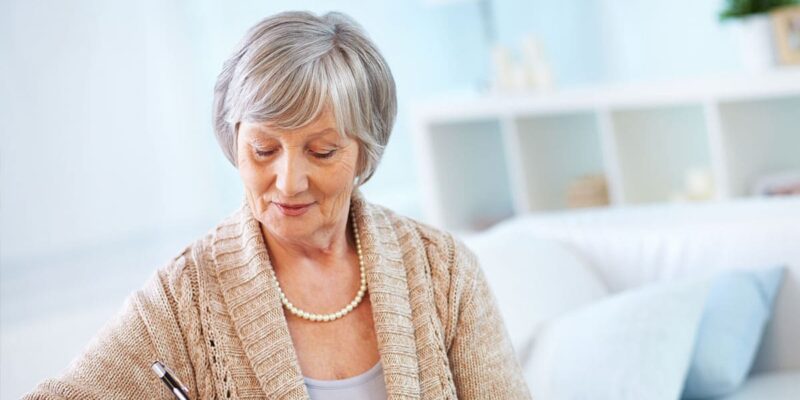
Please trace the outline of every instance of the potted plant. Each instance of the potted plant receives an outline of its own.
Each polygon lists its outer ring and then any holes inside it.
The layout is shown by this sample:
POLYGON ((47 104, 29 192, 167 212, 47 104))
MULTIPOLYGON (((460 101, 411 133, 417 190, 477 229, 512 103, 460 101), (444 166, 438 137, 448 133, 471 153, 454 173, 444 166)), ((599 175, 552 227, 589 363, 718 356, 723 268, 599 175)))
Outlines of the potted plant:
POLYGON ((729 21, 736 20, 733 24, 734 34, 737 40, 743 65, 747 70, 754 71, 763 70, 776 65, 775 47, 769 13, 774 9, 789 5, 798 4, 798 0, 727 0, 725 7, 720 13, 719 17, 723 21, 729 21))

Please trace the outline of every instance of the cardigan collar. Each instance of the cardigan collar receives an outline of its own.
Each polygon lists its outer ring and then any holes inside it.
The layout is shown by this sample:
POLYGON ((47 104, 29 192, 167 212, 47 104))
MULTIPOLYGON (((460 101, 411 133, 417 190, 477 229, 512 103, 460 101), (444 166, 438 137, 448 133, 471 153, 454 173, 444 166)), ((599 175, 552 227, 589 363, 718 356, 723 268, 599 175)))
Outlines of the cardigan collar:
MULTIPOLYGON (((277 286, 269 274, 272 267, 260 227, 245 199, 230 223, 217 229, 213 243, 212 252, 223 297, 235 329, 262 389, 268 398, 309 399, 285 317, 277 286)), ((396 232, 383 210, 367 202, 357 187, 351 198, 354 216, 357 221, 380 358, 384 371, 384 378, 389 399, 420 398, 419 365, 416 349, 408 285, 401 246, 396 232)))

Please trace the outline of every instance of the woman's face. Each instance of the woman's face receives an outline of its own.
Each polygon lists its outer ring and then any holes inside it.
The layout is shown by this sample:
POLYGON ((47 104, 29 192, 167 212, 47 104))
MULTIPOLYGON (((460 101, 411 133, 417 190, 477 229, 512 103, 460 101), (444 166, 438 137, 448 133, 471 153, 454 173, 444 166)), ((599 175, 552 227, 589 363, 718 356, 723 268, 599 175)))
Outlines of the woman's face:
POLYGON ((280 130, 268 123, 241 123, 238 132, 238 169, 244 185, 249 204, 255 216, 270 234, 291 241, 311 241, 315 234, 321 234, 346 221, 355 178, 359 147, 356 139, 339 137, 333 115, 327 108, 317 119, 303 127, 291 130, 280 130))

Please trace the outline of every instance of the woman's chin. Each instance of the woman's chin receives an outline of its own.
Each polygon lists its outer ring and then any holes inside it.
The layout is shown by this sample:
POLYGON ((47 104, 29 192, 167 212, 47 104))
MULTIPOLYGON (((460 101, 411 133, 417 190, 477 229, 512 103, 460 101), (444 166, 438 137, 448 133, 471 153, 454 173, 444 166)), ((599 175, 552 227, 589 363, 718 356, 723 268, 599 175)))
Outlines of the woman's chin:
POLYGON ((278 210, 270 206, 271 210, 267 211, 265 220, 268 226, 276 233, 284 237, 295 237, 299 235, 301 236, 309 233, 312 217, 308 212, 302 215, 296 216, 287 216, 283 214, 278 210))

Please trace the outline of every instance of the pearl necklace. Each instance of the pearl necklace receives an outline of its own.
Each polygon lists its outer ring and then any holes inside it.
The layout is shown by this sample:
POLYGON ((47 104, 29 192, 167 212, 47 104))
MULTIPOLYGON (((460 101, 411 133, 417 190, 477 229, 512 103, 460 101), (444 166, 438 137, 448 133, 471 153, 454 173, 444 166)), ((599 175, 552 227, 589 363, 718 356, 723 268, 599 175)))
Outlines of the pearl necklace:
POLYGON ((276 284, 282 304, 293 314, 304 319, 316 322, 326 322, 333 321, 342 317, 350 312, 360 304, 366 291, 366 278, 364 265, 357 224, 355 218, 353 218, 353 227, 357 251, 359 260, 361 284, 358 292, 353 300, 346 306, 337 312, 326 314, 316 314, 301 310, 292 304, 287 298, 281 288, 273 269, 270 269, 270 273, 276 284))

